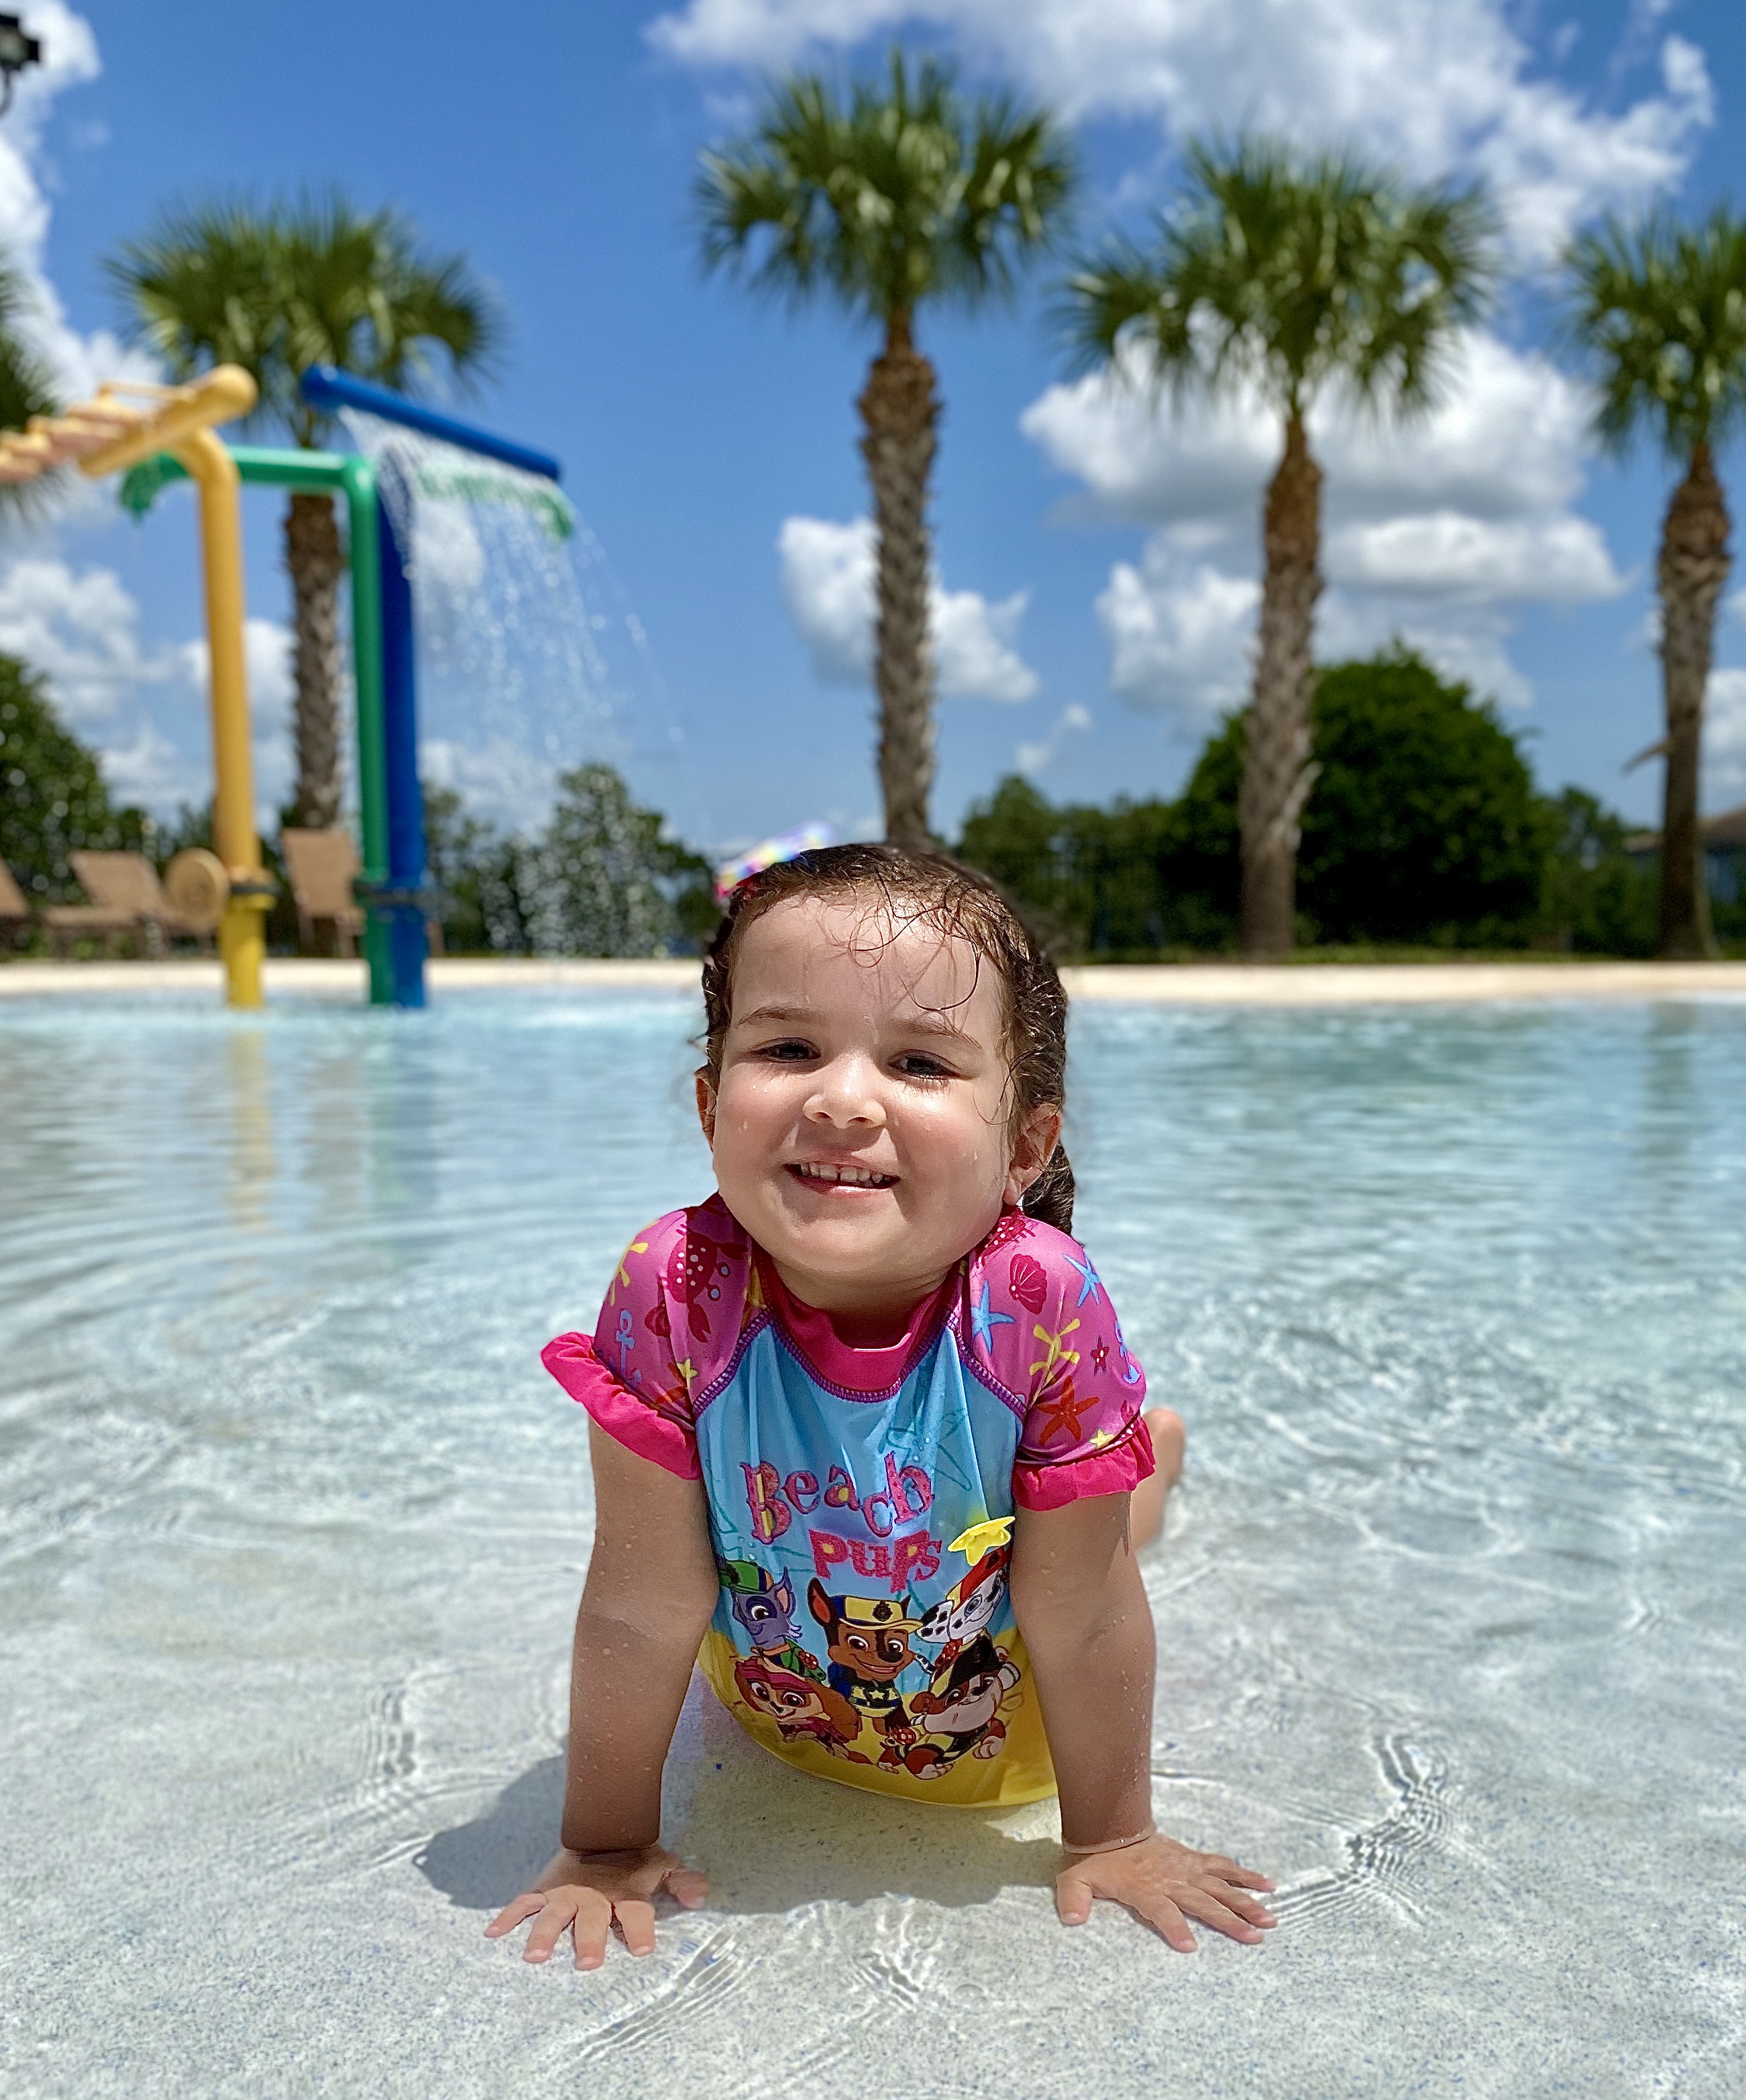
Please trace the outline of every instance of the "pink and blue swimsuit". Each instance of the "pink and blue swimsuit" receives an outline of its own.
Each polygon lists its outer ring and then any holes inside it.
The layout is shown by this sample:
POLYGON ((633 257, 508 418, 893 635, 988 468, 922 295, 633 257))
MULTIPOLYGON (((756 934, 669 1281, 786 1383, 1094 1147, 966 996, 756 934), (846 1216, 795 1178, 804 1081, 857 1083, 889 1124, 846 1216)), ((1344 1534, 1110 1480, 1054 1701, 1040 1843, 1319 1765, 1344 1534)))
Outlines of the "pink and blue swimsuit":
POLYGON ((791 1765, 852 1785, 962 1806, 1006 1805, 1055 1790, 1042 1721, 1005 1580, 1012 1514, 1129 1490, 1154 1469, 1150 1440, 1140 1418, 1146 1384, 1093 1266, 1072 1238, 1012 1209, 911 1317, 904 1335, 887 1348, 848 1346, 826 1314, 796 1299, 717 1197, 658 1220, 630 1244, 610 1287, 593 1338, 569 1333, 549 1344, 543 1361, 617 1442, 679 1476, 703 1480, 723 1589, 699 1660, 716 1693, 758 1741, 791 1765))

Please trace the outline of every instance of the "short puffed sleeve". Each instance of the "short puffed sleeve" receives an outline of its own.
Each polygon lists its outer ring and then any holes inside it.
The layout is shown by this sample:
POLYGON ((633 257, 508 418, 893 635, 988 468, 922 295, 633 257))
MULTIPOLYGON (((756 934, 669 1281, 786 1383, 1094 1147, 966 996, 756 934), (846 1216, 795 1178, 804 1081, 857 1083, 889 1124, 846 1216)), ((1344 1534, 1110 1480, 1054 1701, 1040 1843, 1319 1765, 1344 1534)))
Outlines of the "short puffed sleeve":
POLYGON ((541 1353, 545 1367, 602 1430, 626 1448, 683 1478, 701 1477, 694 1426, 694 1401, 737 1342, 745 1296, 746 1246, 738 1226, 716 1198, 703 1206, 667 1214, 634 1237, 614 1273, 592 1338, 575 1331, 554 1339, 541 1353))
POLYGON ((1130 1491, 1155 1470, 1151 1440, 1141 1418, 1147 1387, 1144 1372, 1128 1352, 1106 1290, 1082 1248, 1065 1233, 1009 1210, 973 1258, 969 1277, 972 1342, 1001 1387, 1022 1401, 1025 1411, 1013 1473, 1014 1500, 1021 1508, 1049 1511, 1082 1498, 1130 1491))

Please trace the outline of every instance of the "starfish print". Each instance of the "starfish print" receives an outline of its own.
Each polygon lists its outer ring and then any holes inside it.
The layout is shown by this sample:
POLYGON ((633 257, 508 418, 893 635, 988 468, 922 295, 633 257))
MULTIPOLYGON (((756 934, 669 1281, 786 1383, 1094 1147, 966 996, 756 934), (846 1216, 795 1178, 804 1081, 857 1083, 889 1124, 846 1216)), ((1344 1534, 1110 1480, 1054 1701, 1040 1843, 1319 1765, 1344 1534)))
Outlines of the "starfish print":
POLYGON ((1082 1286, 1076 1304, 1082 1306, 1089 1299, 1096 1299, 1100 1295, 1100 1281, 1090 1261, 1081 1262, 1069 1253, 1065 1257, 1069 1263, 1082 1277, 1082 1286))
POLYGON ((1070 1375, 1050 1404, 1038 1413, 1035 1431, 1038 1441, 1047 1445, 1060 1432, 1069 1444, 1077 1440, 1081 1434, 1080 1415, 1095 1396, 1087 1395, 1083 1400, 1076 1396, 1070 1375))
POLYGON ((692 1361, 689 1357, 674 1365, 676 1373, 686 1388, 694 1382, 696 1375, 695 1367, 692 1361))
POLYGON ((993 1330, 997 1326, 1016 1324, 1012 1316, 991 1311, 991 1286, 985 1281, 980 1303, 972 1307, 972 1315, 973 1335, 976 1341, 985 1343, 989 1342, 993 1330))
POLYGON ((1106 1365, 1110 1352, 1108 1344, 1100 1339, 1091 1352, 1091 1359, 1096 1370, 1101 1372, 1106 1365))
POLYGON ((648 1251, 648 1241, 633 1241, 621 1258, 609 1296, 609 1305, 615 1301, 619 1286, 622 1284, 628 1290, 631 1286, 628 1271, 628 1263, 630 1257, 648 1251))
POLYGON ((1081 1323, 1076 1319, 1056 1334, 1052 1334, 1040 1324, 1034 1327, 1034 1336, 1045 1345, 1045 1356, 1029 1366, 1031 1375, 1050 1374, 1057 1364, 1070 1365, 1080 1361, 1079 1352, 1064 1348, 1067 1336, 1078 1329, 1081 1323))

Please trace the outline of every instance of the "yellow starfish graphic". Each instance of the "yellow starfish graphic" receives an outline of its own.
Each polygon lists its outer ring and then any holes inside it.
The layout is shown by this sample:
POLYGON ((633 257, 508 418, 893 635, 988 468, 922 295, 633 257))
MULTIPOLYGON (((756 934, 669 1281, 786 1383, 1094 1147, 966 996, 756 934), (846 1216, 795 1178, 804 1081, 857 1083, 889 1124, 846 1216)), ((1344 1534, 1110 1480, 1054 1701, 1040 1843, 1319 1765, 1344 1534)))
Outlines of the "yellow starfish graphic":
POLYGON ((989 1519, 969 1526, 950 1542, 950 1551, 963 1553, 972 1563, 994 1547, 1010 1542, 1014 1521, 1013 1516, 1009 1515, 998 1519, 989 1519))
POLYGON ((1046 1352, 1043 1357, 1029 1366, 1031 1375, 1051 1373, 1057 1364, 1071 1366, 1080 1361, 1080 1352, 1064 1348, 1066 1337, 1078 1329, 1081 1324, 1076 1318, 1056 1334, 1052 1334, 1040 1324, 1034 1326, 1034 1336, 1044 1344, 1046 1352))
POLYGON ((615 1280, 609 1293, 608 1305, 615 1303, 619 1285, 629 1290, 630 1282, 628 1272, 628 1261, 630 1257, 647 1251, 649 1242, 646 1240, 633 1241, 627 1249, 617 1268, 615 1280))

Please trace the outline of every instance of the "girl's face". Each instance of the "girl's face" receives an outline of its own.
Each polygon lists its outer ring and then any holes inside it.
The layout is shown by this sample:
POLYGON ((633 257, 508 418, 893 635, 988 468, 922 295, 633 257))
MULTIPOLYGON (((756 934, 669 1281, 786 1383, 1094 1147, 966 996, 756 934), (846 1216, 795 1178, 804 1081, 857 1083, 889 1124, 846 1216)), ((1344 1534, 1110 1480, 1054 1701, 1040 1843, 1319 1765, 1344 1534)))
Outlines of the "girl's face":
POLYGON ((771 907, 746 930, 734 961, 731 1021, 723 1048, 719 1092, 699 1072, 698 1102, 722 1197, 739 1222, 772 1258, 784 1282, 804 1304, 880 1321, 913 1307, 992 1229, 1003 1203, 1016 1202, 1046 1162, 1060 1132, 1059 1108, 1038 1108, 1012 1132, 1001 985, 995 970, 967 943, 921 925, 895 929, 872 902, 853 897, 834 900, 796 897, 771 907))

